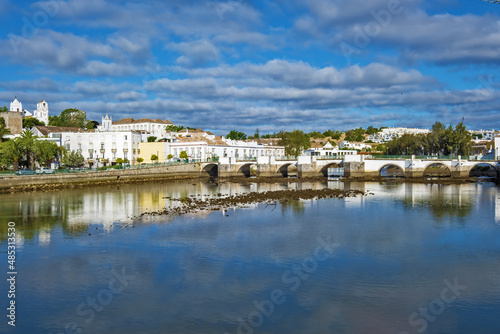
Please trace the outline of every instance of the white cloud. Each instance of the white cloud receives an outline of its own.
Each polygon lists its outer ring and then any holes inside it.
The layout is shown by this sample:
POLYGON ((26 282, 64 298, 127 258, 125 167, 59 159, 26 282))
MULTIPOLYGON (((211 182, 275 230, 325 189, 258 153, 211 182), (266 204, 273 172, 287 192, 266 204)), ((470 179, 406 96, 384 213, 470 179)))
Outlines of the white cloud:
POLYGON ((176 62, 177 64, 189 67, 194 66, 199 66, 207 64, 208 62, 217 60, 221 57, 219 51, 209 40, 197 40, 199 41, 175 43, 172 43, 167 46, 168 49, 178 51, 183 54, 181 57, 177 58, 176 62))

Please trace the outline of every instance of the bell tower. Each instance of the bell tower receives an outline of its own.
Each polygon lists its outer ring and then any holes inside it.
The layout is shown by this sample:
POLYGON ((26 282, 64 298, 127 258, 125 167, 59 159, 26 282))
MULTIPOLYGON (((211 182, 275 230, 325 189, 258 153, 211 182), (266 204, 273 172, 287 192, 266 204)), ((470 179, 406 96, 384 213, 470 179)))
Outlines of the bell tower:
POLYGON ((47 126, 49 122, 49 111, 48 104, 45 100, 41 100, 37 105, 37 108, 34 113, 35 118, 36 118, 40 121, 44 122, 47 126))

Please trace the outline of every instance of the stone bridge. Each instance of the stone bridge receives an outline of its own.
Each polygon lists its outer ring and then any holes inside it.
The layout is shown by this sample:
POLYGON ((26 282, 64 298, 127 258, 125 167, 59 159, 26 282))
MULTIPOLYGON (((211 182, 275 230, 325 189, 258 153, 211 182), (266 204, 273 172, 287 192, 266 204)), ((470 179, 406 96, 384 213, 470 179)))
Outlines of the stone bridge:
POLYGON ((493 167, 497 174, 497 179, 500 174, 500 161, 473 161, 463 160, 459 157, 454 160, 424 159, 377 159, 367 158, 361 154, 353 156, 346 156, 341 159, 318 159, 313 156, 301 156, 296 160, 277 160, 273 157, 264 156, 252 161, 240 161, 233 158, 221 158, 219 162, 207 162, 201 164, 201 170, 215 177, 250 176, 252 167, 256 171, 257 176, 268 177, 288 177, 288 167, 296 165, 298 177, 315 176, 328 176, 328 168, 335 168, 344 167, 344 177, 354 178, 380 176, 382 169, 391 166, 399 170, 404 177, 411 178, 423 177, 426 169, 432 165, 440 165, 449 171, 449 175, 453 178, 467 178, 472 168, 479 164, 488 164, 493 167))
POLYGON ((424 159, 416 159, 414 158, 402 160, 378 159, 367 159, 361 156, 351 156, 344 163, 344 176, 353 178, 360 177, 380 176, 383 168, 390 166, 396 167, 405 178, 416 178, 423 177, 426 169, 433 165, 441 166, 448 171, 451 178, 468 178, 472 169, 479 164, 486 164, 492 166, 495 171, 498 179, 500 168, 500 163, 497 161, 488 161, 474 160, 470 161, 461 159, 460 156, 454 160, 424 159))

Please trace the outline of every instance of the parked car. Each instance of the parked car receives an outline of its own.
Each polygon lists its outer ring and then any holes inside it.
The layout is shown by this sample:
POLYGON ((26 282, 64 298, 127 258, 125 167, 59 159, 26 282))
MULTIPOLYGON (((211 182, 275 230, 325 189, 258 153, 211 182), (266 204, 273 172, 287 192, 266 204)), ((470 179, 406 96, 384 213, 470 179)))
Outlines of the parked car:
POLYGON ((23 169, 16 171, 15 174, 18 175, 35 175, 36 173, 35 171, 28 169, 23 169))
POLYGON ((39 174, 54 174, 55 172, 55 170, 43 167, 39 168, 41 169, 36 170, 36 173, 39 174))

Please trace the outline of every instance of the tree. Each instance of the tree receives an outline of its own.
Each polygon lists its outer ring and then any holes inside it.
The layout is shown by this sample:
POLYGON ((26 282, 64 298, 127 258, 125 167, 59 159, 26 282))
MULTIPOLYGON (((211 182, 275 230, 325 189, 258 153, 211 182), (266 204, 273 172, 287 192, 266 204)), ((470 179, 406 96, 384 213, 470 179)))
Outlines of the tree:
POLYGON ((321 133, 317 131, 312 131, 314 132, 311 132, 307 134, 309 138, 324 138, 324 135, 321 133))
POLYGON ((345 140, 352 142, 360 142, 364 140, 365 129, 364 131, 364 129, 360 127, 360 128, 347 131, 346 134, 345 140))
POLYGON ((11 130, 6 127, 5 121, 3 117, 0 117, 0 143, 4 141, 3 137, 6 135, 11 134, 11 130))
POLYGON ((184 129, 184 126, 167 125, 166 128, 167 131, 178 132, 184 129))
POLYGON ((156 162, 158 160, 158 156, 154 154, 152 155, 151 156, 150 160, 154 162, 156 162))
POLYGON ((414 135, 406 134, 387 143, 387 149, 390 154, 443 154, 447 155, 451 154, 466 155, 470 152, 472 145, 471 140, 472 136, 461 121, 454 128, 452 125, 445 127, 441 122, 436 122, 432 127, 431 133, 414 135))
POLYGON ((156 142, 157 138, 156 136, 148 136, 147 138, 147 142, 156 142))
POLYGON ((116 163, 121 165, 122 163, 123 165, 124 161, 122 158, 117 158, 115 161, 116 163))
POLYGON ((145 160, 143 158, 139 157, 135 160, 140 164, 145 160))
POLYGON ((50 141, 42 140, 36 140, 34 147, 34 159, 39 165, 46 166, 53 160, 58 158, 62 155, 64 151, 64 147, 60 147, 55 143, 50 141))
POLYGON ((311 145, 309 138, 303 131, 299 130, 295 130, 291 132, 280 132, 280 139, 278 144, 285 147, 285 154, 288 156, 297 156, 301 155, 304 150, 308 149, 311 145))
POLYGON ((84 111, 79 110, 75 108, 69 108, 71 109, 66 109, 61 112, 59 116, 53 116, 49 117, 49 125, 55 126, 72 127, 76 127, 85 128, 89 125, 94 127, 94 124, 89 124, 90 121, 88 120, 84 111))
POLYGON ((24 152, 19 138, 14 139, 16 140, 11 140, 0 144, 0 158, 5 166, 13 165, 14 171, 17 171, 19 167, 19 163, 23 156, 24 152))
POLYGON ((229 139, 234 140, 245 140, 247 139, 247 135, 245 133, 234 130, 231 130, 227 136, 225 136, 229 139))
POLYGON ((328 130, 323 133, 323 135, 326 137, 330 137, 335 140, 339 140, 342 134, 342 132, 338 131, 328 130))
POLYGON ((66 153, 64 159, 64 164, 68 167, 74 168, 83 166, 85 160, 81 153, 75 151, 71 151, 66 153))
POLYGON ((22 122, 22 127, 25 128, 31 129, 35 126, 43 126, 47 125, 43 122, 34 117, 23 117, 22 122))
POLYGON ((5 106, 1 108, 0 107, 0 112, 6 112, 10 110, 5 106))
POLYGON ((93 120, 89 120, 86 125, 86 129, 95 129, 99 126, 99 122, 93 120))
POLYGON ((33 135, 33 133, 29 130, 25 129, 21 134, 20 141, 22 147, 25 155, 26 157, 27 164, 32 170, 34 166, 35 146, 35 142, 37 137, 33 135))
POLYGON ((174 155, 170 154, 168 156, 167 154, 167 159, 170 160, 174 157, 172 156, 174 155))
POLYGON ((253 139, 259 139, 260 137, 260 133, 259 128, 257 128, 253 137, 255 138, 253 139))
POLYGON ((181 151, 179 157, 182 159, 188 159, 188 155, 186 151, 181 151))
POLYGON ((374 134, 379 132, 380 130, 372 126, 370 126, 366 129, 365 133, 369 135, 374 134))

